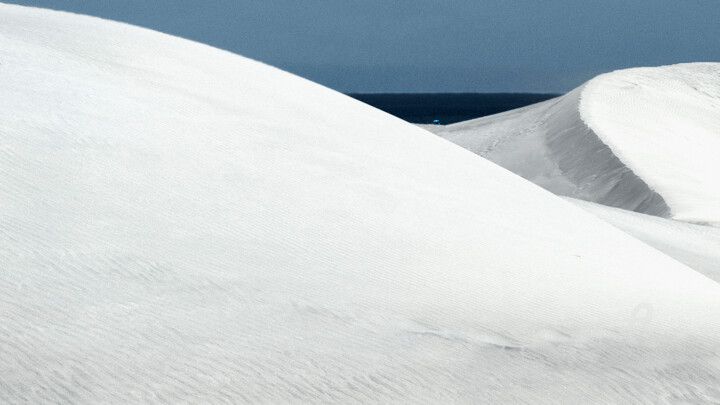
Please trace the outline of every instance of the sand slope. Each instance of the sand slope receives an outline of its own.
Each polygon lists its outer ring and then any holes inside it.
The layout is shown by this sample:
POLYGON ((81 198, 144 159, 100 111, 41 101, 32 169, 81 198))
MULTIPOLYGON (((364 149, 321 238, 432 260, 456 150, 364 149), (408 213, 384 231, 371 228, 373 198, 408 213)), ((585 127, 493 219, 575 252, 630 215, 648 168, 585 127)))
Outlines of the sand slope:
POLYGON ((592 213, 596 216, 664 253, 683 263, 720 283, 720 231, 717 227, 705 226, 633 212, 575 199, 567 199, 571 202, 592 213))

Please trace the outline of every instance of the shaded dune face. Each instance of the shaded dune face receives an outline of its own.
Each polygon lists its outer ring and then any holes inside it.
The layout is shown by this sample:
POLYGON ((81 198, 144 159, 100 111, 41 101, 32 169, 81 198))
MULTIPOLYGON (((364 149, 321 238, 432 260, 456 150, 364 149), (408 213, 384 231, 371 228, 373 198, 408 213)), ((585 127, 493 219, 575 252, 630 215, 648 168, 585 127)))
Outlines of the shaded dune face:
POLYGON ((720 147, 720 63, 692 63, 652 68, 637 68, 618 71, 596 77, 586 85, 580 105, 581 117, 610 147, 619 158, 665 200, 671 210, 673 218, 685 221, 720 225, 720 162, 716 157, 720 147))
POLYGON ((0 265, 0 403, 113 403, 462 402, 519 401, 552 402, 560 395, 574 402, 614 402, 653 394, 692 401, 711 395, 718 384, 719 285, 502 168, 433 135, 323 87, 240 56, 151 31, 70 14, 0 4, 0 265))
POLYGON ((429 130, 488 159, 557 194, 647 214, 701 223, 716 223, 720 197, 717 191, 720 187, 720 167, 713 155, 720 147, 720 129, 718 64, 699 63, 656 68, 631 69, 602 75, 562 97, 514 111, 429 130))
POLYGON ((582 87, 558 100, 548 108, 546 119, 543 123, 545 141, 548 150, 547 155, 555 157, 558 173, 576 187, 572 193, 573 197, 595 202, 605 205, 658 216, 670 216, 670 210, 663 198, 627 167, 582 119, 578 108, 579 98, 583 91, 582 87))
POLYGON ((505 113, 438 128, 427 128, 445 139, 464 147, 500 165, 556 194, 595 202, 606 205, 659 216, 670 216, 670 210, 663 198, 630 170, 580 117, 579 104, 582 87, 559 98, 505 113))

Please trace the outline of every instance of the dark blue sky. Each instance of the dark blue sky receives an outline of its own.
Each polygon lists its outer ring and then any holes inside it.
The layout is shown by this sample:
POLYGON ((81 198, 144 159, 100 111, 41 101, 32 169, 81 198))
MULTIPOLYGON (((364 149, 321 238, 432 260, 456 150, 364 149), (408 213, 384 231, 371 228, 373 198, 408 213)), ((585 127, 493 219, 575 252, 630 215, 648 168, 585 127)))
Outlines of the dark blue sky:
POLYGON ((560 92, 569 90, 597 74, 623 67, 657 65, 693 61, 720 61, 720 0, 315 0, 9 0, 14 3, 65 10, 128 22, 209 44, 274 65, 341 91, 378 92, 560 92))

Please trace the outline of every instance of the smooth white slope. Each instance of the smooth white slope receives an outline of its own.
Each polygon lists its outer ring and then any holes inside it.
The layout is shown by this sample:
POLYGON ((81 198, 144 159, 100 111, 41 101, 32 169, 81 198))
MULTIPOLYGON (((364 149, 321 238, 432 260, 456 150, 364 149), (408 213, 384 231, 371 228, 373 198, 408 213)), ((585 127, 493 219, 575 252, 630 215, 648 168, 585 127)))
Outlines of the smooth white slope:
POLYGON ((470 402, 638 402, 718 400, 720 381, 720 285, 499 167, 419 129, 337 93, 256 62, 195 43, 117 23, 62 13, 0 4, 0 294, 0 403, 87 403, 470 402))
POLYGON ((575 199, 568 200, 627 233, 709 277, 716 281, 720 282, 720 228, 687 223, 675 220, 642 214, 575 199))
POLYGON ((676 219, 693 222, 706 222, 720 225, 720 103, 720 63, 694 63, 652 68, 640 68, 618 71, 600 76, 590 81, 584 89, 580 109, 583 119, 630 169, 641 178, 666 201, 676 219))
POLYGON ((720 224, 720 160, 716 157, 720 150, 720 63, 694 63, 652 68, 641 68, 618 71, 599 76, 563 97, 517 110, 443 127, 426 126, 426 128, 501 165, 555 193, 625 209, 692 222, 720 224))

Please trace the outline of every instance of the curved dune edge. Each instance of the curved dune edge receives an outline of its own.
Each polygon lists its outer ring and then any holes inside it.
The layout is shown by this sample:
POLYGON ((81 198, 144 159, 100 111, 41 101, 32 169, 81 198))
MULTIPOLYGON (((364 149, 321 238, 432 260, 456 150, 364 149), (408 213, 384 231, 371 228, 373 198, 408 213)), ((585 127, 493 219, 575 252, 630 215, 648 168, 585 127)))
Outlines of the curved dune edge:
POLYGON ((0 4, 0 170, 0 403, 306 403, 310 402, 481 403, 627 402, 627 398, 701 401, 715 398, 720 381, 720 285, 511 173, 437 137, 328 89, 256 62, 189 41, 99 19, 0 4))
POLYGON ((661 195, 671 209, 673 218, 684 221, 720 225, 720 161, 716 158, 720 148, 720 63, 688 63, 658 67, 625 69, 598 76, 587 83, 581 97, 580 114, 583 119, 630 169, 661 195))
POLYGON ((652 215, 667 217, 672 215, 662 196, 650 188, 645 181, 634 173, 593 130, 582 118, 579 107, 585 85, 564 96, 548 109, 548 118, 543 124, 546 128, 546 145, 552 155, 558 157, 557 166, 563 176, 578 187, 574 197, 604 205, 652 215))
POLYGON ((667 217, 671 215, 670 210, 664 199, 623 163, 593 130, 582 119, 579 108, 583 86, 561 97, 517 110, 442 127, 429 125, 423 127, 454 143, 458 144, 556 194, 657 216, 667 217))

